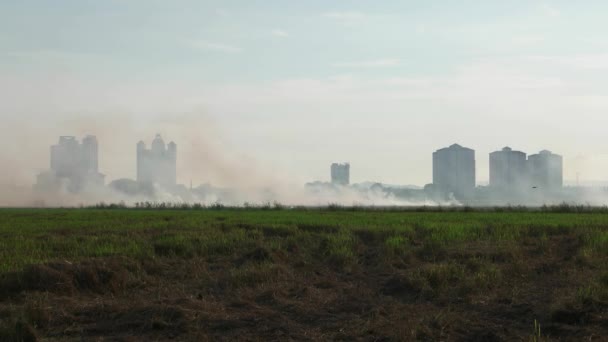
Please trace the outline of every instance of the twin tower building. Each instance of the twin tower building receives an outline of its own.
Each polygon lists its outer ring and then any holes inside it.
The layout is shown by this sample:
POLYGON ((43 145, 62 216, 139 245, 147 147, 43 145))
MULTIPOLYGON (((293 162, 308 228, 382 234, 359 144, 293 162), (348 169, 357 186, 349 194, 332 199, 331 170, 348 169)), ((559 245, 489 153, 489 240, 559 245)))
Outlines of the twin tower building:
POLYGON ((176 168, 177 146, 173 141, 166 145, 161 136, 157 134, 151 145, 150 149, 147 149, 145 143, 141 141, 137 143, 137 181, 142 182, 155 183, 161 185, 166 189, 170 189, 176 185, 176 168))
MULTIPOLYGON (((563 185, 563 157, 544 150, 537 154, 528 156, 523 152, 511 150, 508 146, 499 151, 490 153, 490 179, 489 186, 494 190, 511 193, 520 193, 530 191, 550 191, 559 190, 563 185)), ((446 193, 452 193, 459 198, 469 198, 474 194, 476 183, 475 150, 455 144, 447 148, 440 149, 433 153, 433 185, 436 190, 446 193)))
MULTIPOLYGON (((38 175, 36 186, 40 189, 47 190, 55 190, 62 188, 75 193, 82 191, 87 186, 94 185, 103 186, 105 182, 105 176, 99 172, 98 163, 98 143, 96 137, 89 135, 80 142, 73 136, 61 136, 58 143, 50 147, 50 169, 38 175)), ((173 141, 166 145, 161 136, 157 134, 149 149, 142 140, 137 145, 137 181, 141 183, 156 183, 166 189, 170 189, 176 185, 176 168, 177 146, 173 141)))
MULTIPOLYGON (((540 192, 554 191, 563 187, 563 158, 546 150, 530 156, 506 147, 500 151, 490 153, 490 188, 505 193, 521 193, 533 190, 540 192)), ((65 187, 71 192, 78 192, 88 185, 105 185, 105 176, 98 171, 98 143, 95 137, 88 135, 80 143, 74 136, 62 136, 57 144, 50 147, 50 169, 38 175, 37 188, 54 189, 65 187)), ((452 193, 456 198, 471 198, 475 193, 476 181, 475 151, 455 144, 449 147, 438 150, 433 153, 433 190, 446 194, 452 193)), ((148 149, 143 141, 137 142, 137 182, 158 184, 167 190, 176 186, 176 173, 177 145, 173 142, 166 144, 158 133, 148 149)), ((348 185, 350 180, 350 165, 345 163, 331 165, 332 184, 348 185)))

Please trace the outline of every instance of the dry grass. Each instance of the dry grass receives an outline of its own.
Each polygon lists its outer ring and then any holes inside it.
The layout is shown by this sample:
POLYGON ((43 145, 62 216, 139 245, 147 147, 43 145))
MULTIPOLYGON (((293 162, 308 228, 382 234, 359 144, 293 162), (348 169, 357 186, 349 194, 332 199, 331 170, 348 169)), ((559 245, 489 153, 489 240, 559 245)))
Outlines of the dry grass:
POLYGON ((4 245, 0 279, 0 341, 72 340, 298 340, 464 340, 471 341, 530 340, 586 340, 608 335, 608 255, 605 242, 608 230, 608 216, 602 213, 492 212, 381 212, 261 210, 219 210, 210 211, 50 210, 33 211, 17 210, 0 211, 0 244, 4 245))

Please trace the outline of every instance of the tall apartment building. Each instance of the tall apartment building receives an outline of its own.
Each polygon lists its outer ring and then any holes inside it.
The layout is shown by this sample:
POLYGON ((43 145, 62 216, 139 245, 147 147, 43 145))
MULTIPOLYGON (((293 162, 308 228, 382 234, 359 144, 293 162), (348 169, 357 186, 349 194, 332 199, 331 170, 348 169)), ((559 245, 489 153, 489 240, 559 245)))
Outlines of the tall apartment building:
POLYGON ((475 151, 469 148, 463 147, 457 144, 454 144, 449 147, 437 150, 433 154, 433 184, 436 190, 445 193, 451 193, 458 198, 466 198, 471 196, 475 190, 476 182, 475 155, 475 151))
POLYGON ((531 186, 543 190, 554 190, 562 188, 563 184, 563 157, 546 150, 543 150, 537 154, 528 156, 528 170, 531 186))
POLYGON ((144 182, 155 183, 167 187, 171 187, 176 185, 176 144, 171 141, 167 146, 161 136, 157 134, 151 145, 151 149, 147 149, 143 141, 138 142, 137 147, 137 182, 144 182))
POLYGON ((490 186, 493 188, 508 191, 520 190, 527 186, 527 178, 528 178, 526 153, 519 151, 515 151, 508 147, 504 147, 501 151, 497 151, 490 153, 489 159, 490 167, 490 186))
POLYGON ((348 185, 350 182, 350 163, 333 163, 331 166, 331 183, 338 185, 348 185))
POLYGON ((106 177, 98 171, 98 143, 95 136, 88 135, 83 139, 81 144, 74 136, 60 136, 58 144, 50 146, 50 170, 39 175, 37 181, 38 186, 46 189, 55 188, 63 184, 69 192, 80 192, 86 184, 103 185, 106 177))

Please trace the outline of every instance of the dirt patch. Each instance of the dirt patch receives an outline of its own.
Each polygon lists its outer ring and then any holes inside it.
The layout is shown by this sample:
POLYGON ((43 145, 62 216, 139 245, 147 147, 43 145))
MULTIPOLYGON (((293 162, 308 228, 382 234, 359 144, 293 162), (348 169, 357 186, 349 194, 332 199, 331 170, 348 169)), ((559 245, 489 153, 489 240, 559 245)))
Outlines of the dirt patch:
POLYGON ((272 257, 270 252, 264 248, 259 247, 246 254, 235 262, 236 266, 241 266, 246 263, 261 263, 271 261, 272 257))
POLYGON ((420 287, 418 284, 414 284, 410 278, 403 276, 394 276, 385 282, 382 288, 381 293, 385 295, 390 296, 401 298, 406 298, 410 300, 416 299, 420 294, 420 287))
POLYGON ((26 267, 23 271, 5 274, 0 280, 0 294, 5 298, 18 293, 35 291, 50 292, 61 294, 73 294, 77 292, 88 291, 100 294, 109 293, 117 293, 125 289, 132 277, 131 272, 127 269, 134 264, 123 259, 105 259, 87 261, 76 264, 68 262, 58 262, 41 265, 33 265, 26 267))
POLYGON ((184 334, 188 332, 188 323, 191 319, 184 310, 177 305, 173 306, 168 306, 154 305, 129 307, 122 305, 113 304, 108 306, 89 307, 84 311, 75 312, 73 316, 73 322, 77 323, 81 326, 76 335, 96 336, 127 335, 131 334, 140 336, 151 335, 166 338, 176 337, 184 334))
POLYGON ((579 340, 608 335, 607 311, 594 287, 586 293, 587 305, 578 299, 580 290, 601 273, 602 259, 592 259, 588 265, 580 265, 576 257, 564 258, 564 251, 578 256, 579 243, 576 236, 555 233, 542 242, 530 240, 528 245, 510 246, 475 243, 446 246, 424 242, 392 255, 385 253, 385 237, 356 233, 353 243, 356 247, 347 267, 339 267, 325 254, 341 252, 340 245, 328 244, 325 253, 311 256, 294 247, 249 246, 231 254, 210 258, 194 256, 186 258, 169 255, 140 260, 121 258, 90 259, 78 263, 60 262, 29 266, 22 271, 3 275, 0 281, 0 321, 7 322, 2 329, 8 338, 62 340, 171 340, 222 341, 245 340, 332 340, 407 341, 411 340, 482 341, 529 340, 533 333, 535 320, 541 324, 543 338, 558 338, 562 340, 579 340))

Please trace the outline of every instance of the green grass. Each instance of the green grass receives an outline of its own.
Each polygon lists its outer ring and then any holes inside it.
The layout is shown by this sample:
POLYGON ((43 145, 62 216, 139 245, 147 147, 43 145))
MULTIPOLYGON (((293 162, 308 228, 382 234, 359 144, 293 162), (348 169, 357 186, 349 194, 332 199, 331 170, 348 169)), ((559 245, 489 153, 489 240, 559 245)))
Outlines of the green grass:
POLYGON ((584 252, 604 254, 608 251, 608 215, 602 212, 592 213, 510 212, 477 211, 473 212, 453 211, 439 212, 318 210, 268 210, 256 209, 188 210, 168 210, 32 209, 0 209, 0 272, 17 270, 26 265, 58 260, 74 261, 86 258, 118 255, 138 258, 163 256, 198 257, 217 257, 231 255, 237 251, 259 246, 271 249, 297 249, 312 258, 320 255, 331 260, 339 267, 358 262, 358 245, 365 244, 367 239, 382 239, 386 248, 384 252, 393 255, 407 254, 413 244, 422 244, 433 255, 439 250, 474 241, 483 241, 500 244, 517 243, 531 237, 546 241, 553 235, 571 231, 581 238, 584 252))
MULTIPOLYGON (((391 339, 461 340, 491 340, 495 336, 510 340, 543 341, 569 330, 556 330, 556 326, 579 325, 586 331, 575 336, 603 336, 608 332, 602 323, 608 308, 608 211, 577 208, 530 210, 476 210, 406 210, 330 207, 324 209, 269 207, 231 208, 181 208, 0 209, 0 340, 25 340, 30 335, 51 336, 58 331, 65 331, 84 307, 96 309, 100 319, 110 316, 128 321, 123 326, 125 337, 154 320, 108 313, 105 301, 114 301, 116 313, 130 310, 147 314, 157 309, 148 307, 151 298, 183 316, 183 340, 197 340, 197 328, 212 339, 232 329, 241 329, 231 337, 250 336, 255 328, 273 325, 297 324, 303 333, 310 334, 310 322, 321 325, 329 315, 340 319, 316 331, 316 340, 335 339, 356 340, 382 333, 391 339), (243 325, 250 317, 263 317, 263 324, 243 325), (335 327, 350 324, 347 335, 335 327), (53 318, 65 310, 63 320, 53 318)), ((160 328, 172 325, 162 320, 160 328)), ((90 328, 93 333, 104 324, 90 328)))

